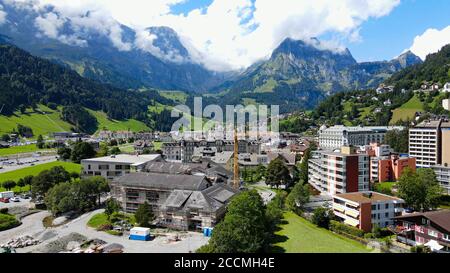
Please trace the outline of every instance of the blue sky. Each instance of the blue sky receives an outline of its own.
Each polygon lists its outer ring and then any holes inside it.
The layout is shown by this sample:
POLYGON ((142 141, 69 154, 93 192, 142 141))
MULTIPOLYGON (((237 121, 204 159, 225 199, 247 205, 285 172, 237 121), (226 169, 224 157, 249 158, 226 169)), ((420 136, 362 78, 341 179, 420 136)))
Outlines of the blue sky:
POLYGON ((371 19, 362 24, 360 34, 362 37, 363 41, 359 43, 348 44, 348 46, 354 56, 358 61, 390 59, 398 55, 404 50, 412 46, 415 37, 424 33, 427 29, 431 28, 442 29, 450 24, 450 1, 446 0, 403 0, 399 6, 397 7, 387 16, 376 19, 371 19))
MULTIPOLYGON (((364 22, 360 27, 360 32, 361 41, 357 42, 344 41, 344 45, 348 47, 357 61, 390 60, 412 46, 415 37, 422 34, 429 28, 435 28, 440 30, 450 25, 450 0, 402 0, 400 5, 395 8, 389 15, 379 18, 372 18, 364 22)), ((210 0, 193 0, 171 6, 171 12, 178 15, 182 14, 186 15, 190 11, 194 9, 207 7, 214 1, 210 0)), ((334 36, 334 33, 328 33, 318 38, 327 39, 334 36)))
MULTIPOLYGON (((408 49, 423 59, 430 53, 436 52, 443 46, 450 43, 450 0, 245 0, 69 0, 0 0, 3 3, 27 3, 31 6, 52 4, 55 8, 52 14, 37 18, 41 32, 51 38, 64 40, 68 37, 60 37, 59 22, 66 21, 79 25, 75 29, 90 27, 97 31, 101 28, 102 33, 109 33, 112 43, 121 50, 129 50, 132 45, 124 43, 116 24, 120 23, 135 29, 139 38, 135 43, 137 47, 154 53, 153 41, 154 37, 145 31, 149 26, 169 26, 178 33, 183 44, 189 51, 193 59, 212 70, 221 71, 244 69, 258 61, 269 57, 274 49, 286 38, 307 40, 316 36, 323 42, 321 47, 333 50, 348 47, 358 61, 389 60, 408 49), (91 10, 95 10, 87 20, 82 15, 91 10)), ((0 8, 0 24, 8 17, 0 8)))

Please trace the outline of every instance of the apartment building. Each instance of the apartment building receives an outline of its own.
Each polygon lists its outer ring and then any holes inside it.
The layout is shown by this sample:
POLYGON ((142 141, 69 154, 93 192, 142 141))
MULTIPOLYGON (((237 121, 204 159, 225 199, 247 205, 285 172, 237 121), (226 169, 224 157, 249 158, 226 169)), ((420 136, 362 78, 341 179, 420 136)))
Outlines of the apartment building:
POLYGON ((395 231, 397 235, 397 240, 406 244, 415 246, 416 245, 422 245, 429 246, 434 252, 450 252, 450 210, 441 210, 439 211, 435 211, 409 214, 396 217, 394 218, 396 226, 395 231))
POLYGON ((342 147, 341 152, 321 151, 316 151, 312 153, 312 157, 309 161, 309 166, 308 170, 309 176, 309 183, 318 190, 323 193, 327 193, 332 195, 351 192, 365 191, 369 190, 370 169, 369 156, 366 154, 357 154, 355 148, 351 147, 342 147))
POLYGON ((417 158, 417 167, 429 167, 441 164, 441 133, 440 129, 442 120, 427 120, 419 124, 415 127, 409 130, 409 150, 410 156, 417 158))
POLYGON ((417 157, 417 167, 431 167, 435 172, 438 180, 446 194, 450 194, 450 122, 445 119, 440 119, 436 120, 428 120, 421 123, 414 128, 410 129, 409 148, 411 157, 417 157))
POLYGON ((394 217, 402 215, 404 203, 403 199, 398 198, 374 192, 366 191, 368 192, 362 192, 339 194, 333 196, 333 204, 332 206, 334 214, 338 219, 349 225, 360 229, 366 232, 370 232, 375 224, 383 228, 394 224, 394 217))
POLYGON ((122 176, 129 173, 133 171, 139 171, 143 169, 147 163, 154 161, 161 161, 162 159, 161 155, 157 154, 147 155, 135 155, 122 154, 118 155, 113 155, 99 158, 85 159, 81 161, 82 168, 81 175, 82 177, 95 176, 101 176, 109 180, 111 180, 116 177, 122 176))
POLYGON ((324 125, 319 131, 319 147, 322 149, 330 149, 328 150, 338 149, 343 146, 361 146, 368 145, 371 143, 383 143, 386 133, 390 130, 402 130, 405 128, 400 126, 394 127, 360 127, 362 126, 354 127, 348 127, 339 125, 328 128, 324 125))
POLYGON ((406 167, 414 171, 416 170, 416 159, 411 157, 407 157, 405 156, 401 157, 397 155, 390 155, 392 156, 382 158, 378 157, 371 158, 370 175, 371 173, 371 182, 391 182, 398 181, 406 167))
POLYGON ((450 195, 450 166, 449 166, 436 165, 431 168, 435 171, 436 177, 443 191, 442 193, 448 195, 450 195))

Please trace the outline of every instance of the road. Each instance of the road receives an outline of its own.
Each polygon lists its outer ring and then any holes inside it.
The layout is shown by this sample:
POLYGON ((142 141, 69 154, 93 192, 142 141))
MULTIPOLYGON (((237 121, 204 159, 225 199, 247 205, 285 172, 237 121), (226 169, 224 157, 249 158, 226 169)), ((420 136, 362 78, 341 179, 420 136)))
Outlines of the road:
POLYGON ((0 173, 3 173, 21 169, 32 166, 31 165, 31 164, 38 165, 52 162, 57 161, 57 160, 56 156, 42 156, 38 157, 32 157, 20 158, 19 160, 15 159, 11 159, 7 161, 3 162, 0 162, 1 170, 0 168, 0 173), (7 162, 15 162, 12 164, 4 164, 7 162), (18 161, 23 164, 21 165, 17 165, 18 161), (33 162, 37 160, 40 160, 36 162, 33 162))
POLYGON ((102 209, 85 214, 64 225, 58 227, 45 229, 42 224, 42 220, 50 214, 47 212, 41 212, 24 218, 21 226, 11 230, 0 232, 0 244, 4 243, 12 238, 19 237, 25 235, 31 235, 35 238, 41 240, 47 231, 52 231, 56 236, 46 240, 38 245, 15 250, 19 253, 36 252, 45 245, 62 237, 74 232, 81 234, 91 239, 100 239, 108 243, 117 243, 124 246, 124 252, 129 253, 184 253, 193 252, 201 246, 207 243, 209 238, 204 237, 201 233, 191 232, 187 233, 187 237, 178 242, 172 243, 167 243, 165 237, 161 236, 156 237, 154 240, 146 242, 129 240, 124 236, 119 237, 102 232, 96 230, 88 227, 87 223, 93 215, 104 212, 102 209))

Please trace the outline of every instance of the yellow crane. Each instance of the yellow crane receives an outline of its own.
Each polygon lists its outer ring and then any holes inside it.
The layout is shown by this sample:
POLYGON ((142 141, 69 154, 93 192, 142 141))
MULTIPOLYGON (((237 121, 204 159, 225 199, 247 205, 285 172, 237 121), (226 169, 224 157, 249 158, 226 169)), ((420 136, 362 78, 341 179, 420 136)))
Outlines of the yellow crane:
POLYGON ((233 161, 234 165, 234 183, 233 187, 237 190, 239 190, 240 186, 239 168, 238 157, 238 143, 237 130, 235 127, 234 132, 234 157, 233 161))

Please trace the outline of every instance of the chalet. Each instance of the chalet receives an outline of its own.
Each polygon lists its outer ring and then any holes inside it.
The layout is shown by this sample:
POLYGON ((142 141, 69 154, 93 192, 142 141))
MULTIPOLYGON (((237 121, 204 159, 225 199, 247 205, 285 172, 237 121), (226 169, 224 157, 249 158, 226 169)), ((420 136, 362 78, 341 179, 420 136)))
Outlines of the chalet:
POLYGON ((439 211, 423 212, 403 215, 394 218, 395 224, 395 232, 397 235, 397 240, 406 244, 414 246, 417 245, 424 245, 430 247, 433 252, 450 252, 450 210, 441 210, 439 211))

